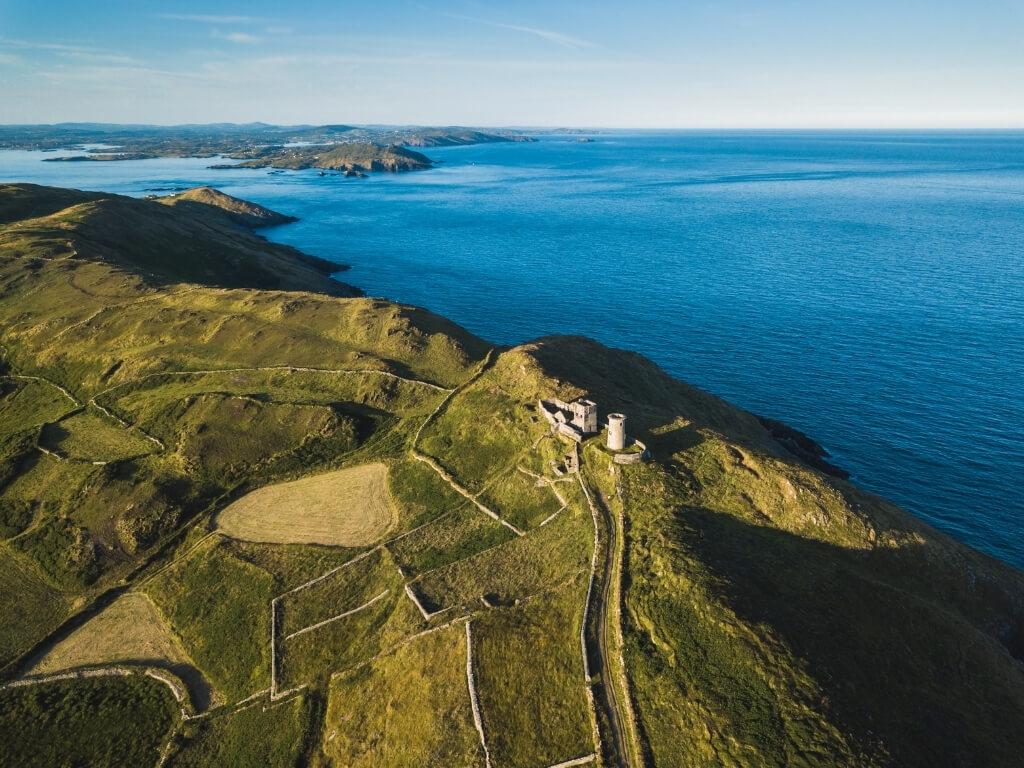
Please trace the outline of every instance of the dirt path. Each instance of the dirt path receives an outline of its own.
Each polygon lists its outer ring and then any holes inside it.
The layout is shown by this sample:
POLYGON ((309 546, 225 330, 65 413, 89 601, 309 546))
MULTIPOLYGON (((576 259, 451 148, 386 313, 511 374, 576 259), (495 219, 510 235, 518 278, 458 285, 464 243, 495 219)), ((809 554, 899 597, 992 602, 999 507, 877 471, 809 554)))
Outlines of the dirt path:
POLYGON ((285 372, 302 372, 338 375, 377 375, 407 383, 424 386, 440 392, 451 393, 455 391, 427 381, 403 376, 388 371, 377 369, 331 369, 305 366, 285 365, 244 367, 155 372, 133 379, 121 382, 94 395, 92 399, 104 396, 117 389, 154 378, 165 377, 177 377, 197 375, 209 375, 221 373, 237 373, 270 371, 285 372))
POLYGON ((623 546, 622 533, 611 512, 600 496, 592 493, 583 477, 582 466, 579 480, 595 520, 595 561, 601 559, 600 589, 594 590, 593 580, 588 595, 588 611, 585 615, 583 634, 584 654, 594 662, 588 673, 601 676, 601 684, 596 691, 596 702, 603 712, 608 734, 602 741, 606 765, 639 768, 643 766, 621 650, 613 660, 612 647, 622 649, 621 618, 621 587, 623 546), (587 621, 594 624, 592 635, 596 641, 587 649, 587 621), (604 538, 603 557, 597 557, 598 546, 604 538), (604 530, 604 536, 600 535, 599 527, 604 530))

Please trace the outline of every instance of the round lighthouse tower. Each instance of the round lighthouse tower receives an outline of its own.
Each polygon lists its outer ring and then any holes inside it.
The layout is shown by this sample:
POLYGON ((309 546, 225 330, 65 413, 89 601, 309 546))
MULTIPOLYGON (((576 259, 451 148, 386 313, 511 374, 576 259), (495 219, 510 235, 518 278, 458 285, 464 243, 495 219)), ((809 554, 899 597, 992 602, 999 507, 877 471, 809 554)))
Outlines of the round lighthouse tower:
POLYGON ((607 446, 610 450, 617 451, 625 450, 626 442, 625 426, 626 416, 620 413, 613 413, 608 415, 607 420, 607 446))

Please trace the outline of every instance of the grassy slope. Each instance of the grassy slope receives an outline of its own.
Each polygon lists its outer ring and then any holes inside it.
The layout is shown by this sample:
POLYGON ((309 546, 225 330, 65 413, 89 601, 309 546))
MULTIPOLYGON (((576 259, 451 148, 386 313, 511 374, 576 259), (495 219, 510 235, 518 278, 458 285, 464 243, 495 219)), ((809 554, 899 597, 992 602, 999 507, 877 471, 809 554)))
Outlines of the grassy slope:
POLYGON ((470 715, 470 705, 465 673, 465 635, 463 626, 459 624, 419 638, 367 666, 346 673, 331 681, 322 751, 329 764, 368 768, 385 764, 393 768, 416 768, 427 765, 472 766, 483 764, 483 755, 470 715))
POLYGON ((215 542, 204 545, 189 558, 178 562, 145 586, 145 590, 161 610, 183 642, 185 649, 227 702, 237 701, 269 686, 269 649, 266 641, 269 631, 269 602, 273 595, 273 579, 271 575, 234 555, 230 549, 215 542))
MULTIPOLYGON (((610 472, 606 453, 585 450, 588 475, 627 523, 624 654, 645 751, 652 765, 1013 765, 1024 746, 1024 577, 960 545, 875 498, 808 468, 786 452, 756 417, 666 376, 645 359, 574 338, 551 338, 504 352, 476 382, 453 397, 423 431, 419 445, 480 500, 528 531, 523 538, 496 524, 407 453, 408 441, 445 393, 379 376, 275 370, 168 376, 172 371, 280 366, 386 370, 452 387, 466 380, 487 349, 484 343, 430 313, 384 302, 293 291, 166 285, 133 235, 118 243, 125 221, 192 230, 198 205, 220 220, 202 246, 217 250, 225 215, 201 202, 158 203, 20 186, 0 189, 0 323, 5 364, 15 373, 48 377, 84 404, 92 395, 115 414, 166 441, 168 450, 102 467, 52 459, 31 448, 36 430, 75 407, 53 387, 0 378, 0 476, 6 534, 29 531, 0 550, 4 599, 24 617, 0 635, 0 664, 24 651, 73 610, 153 556, 164 563, 177 528, 201 520, 242 491, 274 481, 369 461, 386 461, 399 519, 394 535, 427 525, 382 552, 379 572, 331 581, 282 607, 290 632, 391 589, 369 610, 283 642, 280 672, 286 684, 309 682, 322 702, 328 675, 391 650, 425 625, 401 587, 400 564, 427 604, 451 618, 473 611, 483 639, 481 683, 517 679, 513 658, 494 650, 525 632, 557 647, 556 660, 577 652, 556 635, 576 621, 577 603, 506 628, 501 617, 522 614, 510 604, 576 578, 590 566, 592 520, 576 485, 560 485, 569 506, 542 529, 537 524, 558 507, 549 488, 537 488, 517 467, 540 473, 564 452, 532 408, 537 397, 591 395, 605 412, 621 409, 654 453, 657 462, 610 472), (236 440, 235 411, 222 405, 241 395, 262 439, 236 440), (336 419, 338 439, 320 433, 336 419)), ((268 684, 269 599, 351 558, 352 549, 226 543, 208 543, 146 584, 190 655, 226 698, 238 699, 268 684)), ((502 755, 568 759, 582 730, 574 714, 540 753, 521 728, 495 742, 502 755)), ((389 711, 368 707, 360 730, 346 734, 345 760, 366 754, 365 733, 389 729, 389 711)), ((529 694, 539 703, 566 694, 569 661, 543 669, 548 683, 529 694)), ((502 700, 489 683, 481 704, 510 722, 522 719, 526 701, 502 700)), ((224 762, 243 760, 246 738, 225 736, 224 762)), ((305 743, 328 745, 317 714, 301 736, 305 743)), ((180 553, 206 533, 200 524, 182 540, 180 553)), ((373 675, 404 676, 377 660, 373 675)), ((291 754, 283 746, 266 745, 265 754, 291 754)))
POLYGON ((300 696, 267 708, 259 702, 239 711, 216 715, 186 724, 176 743, 174 756, 169 764, 183 768, 219 768, 223 766, 260 766, 264 768, 291 768, 301 764, 302 743, 309 716, 309 702, 300 696))
POLYGON ((579 637, 587 579, 578 577, 564 586, 538 596, 528 603, 491 612, 473 623, 474 657, 480 706, 494 763, 499 766, 550 765, 591 753, 594 749, 585 689, 579 637))
MULTIPOLYGON (((427 413, 443 393, 372 374, 346 375, 274 370, 162 377, 155 372, 296 365, 323 368, 382 370, 448 385, 459 382, 485 349, 483 343, 444 320, 417 309, 365 299, 339 301, 321 293, 238 290, 186 285, 166 287, 148 271, 152 257, 175 259, 181 248, 173 238, 159 248, 117 228, 178 227, 203 253, 220 254, 226 236, 246 244, 245 261, 280 257, 276 247, 255 238, 206 203, 184 200, 170 204, 25 185, 0 187, 0 240, 5 243, 0 261, 0 369, 50 380, 3 379, 0 400, 1 534, 27 533, 12 544, 30 577, 16 580, 12 603, 33 607, 0 647, 0 666, 37 641, 67 609, 125 575, 223 492, 330 465, 404 414, 427 413), (165 441, 166 452, 92 407, 55 424, 93 396, 111 412, 165 441), (41 425, 43 444, 80 461, 60 461, 31 450, 41 425), (102 203, 121 224, 80 208, 87 203, 102 203), (87 232, 101 231, 109 246, 93 248, 87 232), (39 581, 58 594, 44 598, 39 581), (153 454, 122 461, 126 453, 153 454), (91 463, 113 459, 105 468, 91 463)), ((247 269, 232 278, 262 281, 247 269)))
POLYGON ((644 429, 660 462, 621 470, 617 484, 597 467, 595 472, 615 510, 623 508, 628 522, 626 655, 644 738, 655 765, 818 765, 1014 765, 1024 736, 1013 724, 1024 721, 1024 668, 1021 663, 1024 580, 1020 573, 956 543, 885 502, 807 468, 785 455, 755 420, 661 375, 646 362, 576 341, 553 340, 530 354, 558 379, 588 370, 574 380, 644 429))
POLYGON ((264 288, 305 289, 341 295, 354 295, 354 288, 330 280, 328 275, 337 266, 312 258, 288 247, 272 244, 252 234, 248 227, 239 224, 239 213, 221 206, 218 200, 179 198, 166 205, 154 200, 140 200, 114 195, 83 193, 75 200, 68 191, 25 185, 4 185, 0 187, 0 221, 18 220, 0 230, 0 247, 12 254, 44 254, 53 257, 75 253, 80 258, 109 261, 144 275, 153 283, 186 281, 219 286, 247 285, 264 288), (21 218, 22 211, 43 212, 36 218, 21 218))

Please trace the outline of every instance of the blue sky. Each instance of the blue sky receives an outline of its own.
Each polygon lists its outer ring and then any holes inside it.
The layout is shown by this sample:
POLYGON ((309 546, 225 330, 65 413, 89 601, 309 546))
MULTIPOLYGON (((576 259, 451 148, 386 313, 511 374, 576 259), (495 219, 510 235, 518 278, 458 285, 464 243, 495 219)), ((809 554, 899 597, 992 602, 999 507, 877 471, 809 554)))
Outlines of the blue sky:
POLYGON ((1024 127, 1024 0, 847 1, 755 0, 592 2, 441 2, 393 0, 274 2, 0 0, 0 122, 110 121, 164 123, 261 120, 278 123, 387 123, 652 127, 1024 127))

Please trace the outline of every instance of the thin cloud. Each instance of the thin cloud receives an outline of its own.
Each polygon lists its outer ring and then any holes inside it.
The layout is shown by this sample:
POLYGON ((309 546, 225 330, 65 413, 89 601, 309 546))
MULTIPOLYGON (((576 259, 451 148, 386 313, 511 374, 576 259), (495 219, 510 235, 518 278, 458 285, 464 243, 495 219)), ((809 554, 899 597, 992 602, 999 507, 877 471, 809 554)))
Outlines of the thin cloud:
POLYGON ((260 17, 237 15, 221 15, 187 14, 163 13, 156 17, 167 20, 182 21, 213 24, 253 24, 266 23, 272 20, 266 18, 260 17))
POLYGON ((564 48, 577 49, 597 47, 595 43, 552 30, 521 25, 510 24, 474 17, 451 13, 446 13, 442 15, 452 18, 531 35, 564 48))
MULTIPOLYGON (((35 41, 0 37, 0 49, 5 48, 26 51, 44 51, 49 52, 62 59, 95 63, 135 65, 140 63, 138 59, 123 54, 117 51, 85 46, 53 42, 35 41)), ((16 55, 7 51, 4 55, 8 57, 16 55)))
POLYGON ((205 81, 209 79, 205 73, 166 70, 143 66, 134 67, 124 66, 96 66, 67 68, 62 66, 38 72, 38 76, 54 83, 87 83, 98 89, 105 90, 119 90, 127 81, 144 82, 150 85, 159 79, 171 78, 188 81, 205 81))
POLYGON ((97 54, 105 54, 111 52, 95 48, 83 46, 60 43, 40 41, 30 41, 28 40, 0 37, 0 47, 9 47, 28 50, 43 50, 64 53, 97 54))
POLYGON ((214 36, 227 41, 242 44, 253 44, 261 42, 263 38, 244 32, 237 31, 224 33, 215 30, 214 36))
POLYGON ((99 52, 75 50, 71 51, 59 50, 55 53, 62 58, 71 60, 95 63, 129 65, 137 65, 143 63, 134 57, 115 53, 105 53, 99 52))

